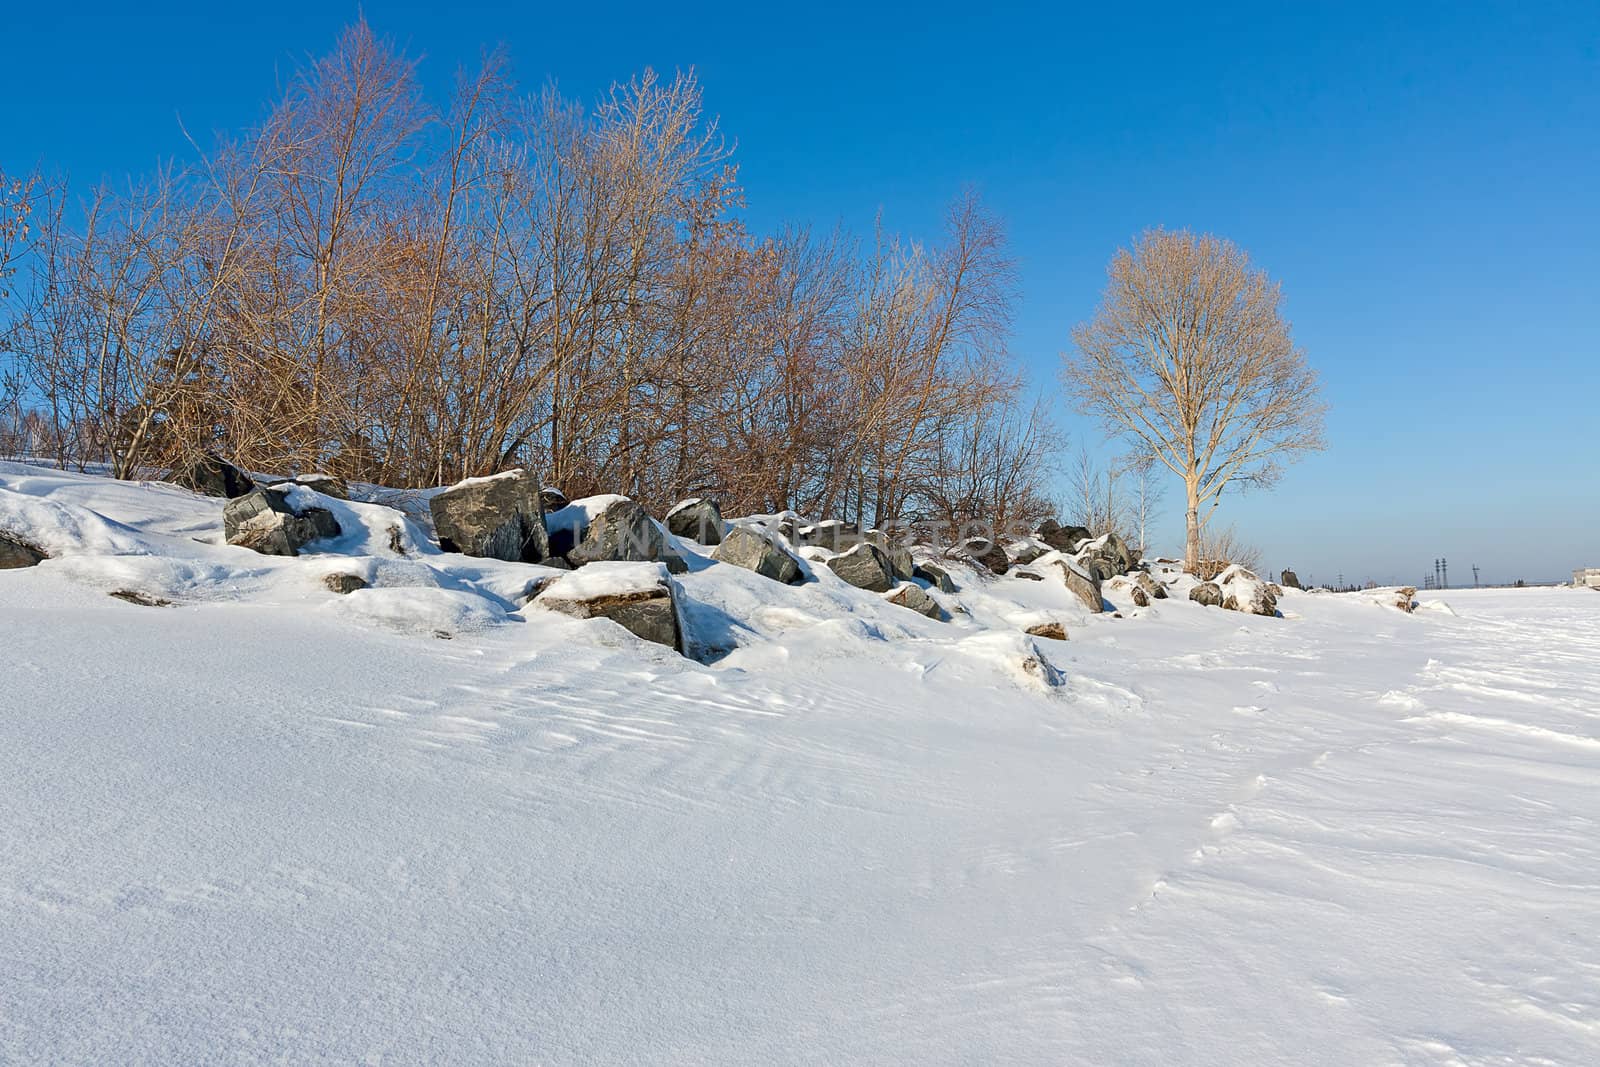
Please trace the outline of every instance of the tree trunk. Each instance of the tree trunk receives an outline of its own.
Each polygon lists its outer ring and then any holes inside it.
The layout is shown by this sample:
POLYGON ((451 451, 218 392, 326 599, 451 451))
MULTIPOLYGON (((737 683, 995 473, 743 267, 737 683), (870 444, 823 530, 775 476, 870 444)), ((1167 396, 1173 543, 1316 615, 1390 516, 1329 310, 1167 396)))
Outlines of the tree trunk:
POLYGON ((1191 573, 1197 573, 1199 564, 1200 548, 1200 527, 1198 515, 1198 485, 1194 483, 1187 483, 1186 488, 1187 507, 1186 514, 1186 556, 1185 569, 1191 573))

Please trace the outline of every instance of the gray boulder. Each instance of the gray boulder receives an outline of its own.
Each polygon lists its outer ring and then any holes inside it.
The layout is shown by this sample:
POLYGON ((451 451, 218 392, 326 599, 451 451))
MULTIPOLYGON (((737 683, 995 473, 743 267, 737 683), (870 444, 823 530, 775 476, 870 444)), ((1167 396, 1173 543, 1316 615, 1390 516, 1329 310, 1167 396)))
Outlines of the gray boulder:
POLYGON ((797 532, 800 545, 807 547, 820 547, 828 550, 841 552, 850 548, 860 540, 860 530, 858 524, 835 519, 828 519, 810 526, 800 527, 797 532))
POLYGON ((1080 542, 1092 539, 1092 535, 1088 529, 1080 526, 1062 525, 1052 520, 1047 520, 1038 528, 1037 537, 1052 549, 1070 555, 1075 553, 1080 542))
POLYGON ((915 565, 910 550, 887 532, 874 529, 866 532, 863 538, 878 547, 889 559, 893 573, 898 580, 906 580, 913 577, 915 565))
POLYGON ((1033 538, 1028 538, 1008 545, 1006 549, 1010 561, 1015 565, 1026 565, 1035 561, 1051 550, 1042 542, 1033 538))
POLYGON ((724 536, 724 523, 718 504, 713 500, 705 498, 694 498, 678 503, 666 513, 665 522, 670 532, 676 536, 694 540, 701 544, 713 546, 721 544, 724 536))
POLYGON ((1128 573, 1138 563, 1132 552, 1117 534, 1109 533, 1086 544, 1080 544, 1076 557, 1081 565, 1102 580, 1128 573))
POLYGON ((1221 607, 1224 599, 1223 594, 1219 586, 1212 582, 1203 582, 1196 585, 1190 590, 1189 599, 1204 606, 1213 607, 1221 607))
POLYGON ((540 491, 541 504, 546 512, 558 510, 567 506, 570 501, 562 491, 555 487, 545 486, 540 491))
POLYGON ((253 480, 243 471, 212 453, 205 453, 171 470, 167 480, 172 483, 201 494, 230 499, 244 496, 255 488, 253 480))
POLYGON ((245 495, 229 500, 224 506, 226 543, 270 555, 297 556, 301 548, 314 541, 340 536, 341 530, 331 511, 318 507, 306 507, 297 511, 288 502, 286 492, 271 487, 256 489, 245 495))
POLYGON ((1157 581, 1148 572, 1139 572, 1133 576, 1137 587, 1143 591, 1150 600, 1167 598, 1168 594, 1165 585, 1157 581))
POLYGON ((687 563, 669 544, 662 529, 637 502, 626 498, 618 498, 610 503, 597 515, 592 516, 579 541, 566 555, 567 561, 576 567, 598 562, 662 562, 672 574, 687 571, 687 563))
POLYGON ((0 569, 14 569, 34 566, 48 558, 48 554, 41 548, 15 535, 0 532, 0 569))
POLYGON ((850 585, 873 592, 888 592, 895 584, 893 568, 887 556, 875 545, 865 542, 860 542, 846 552, 830 557, 826 564, 833 572, 850 585))
POLYGON ((1271 591, 1271 587, 1250 571, 1237 564, 1229 567, 1214 580, 1223 593, 1222 608, 1257 615, 1271 617, 1277 614, 1276 598, 1271 591))
POLYGON ((1002 547, 987 538, 975 537, 964 542, 961 550, 975 562, 997 575, 1006 574, 1010 567, 1010 561, 1002 547))
POLYGON ((1065 641, 1069 639, 1064 625, 1057 621, 1051 621, 1036 624, 1027 628, 1025 632, 1030 636, 1041 637, 1048 639, 1065 641))
POLYGON ((944 614, 938 603, 919 586, 911 583, 903 583, 884 598, 887 602, 903 607, 935 620, 943 620, 944 614))
POLYGON ((925 560, 914 564, 911 577, 927 582, 931 586, 945 593, 955 593, 957 589, 946 568, 936 563, 925 560))
POLYGON ((1096 577, 1072 560, 1059 559, 1054 561, 1062 575, 1064 584, 1079 600, 1090 613, 1098 613, 1103 611, 1104 603, 1100 582, 1096 577))
POLYGON ((644 640, 667 646, 681 653, 684 649, 684 637, 677 600, 677 587, 661 564, 597 561, 584 569, 551 582, 536 595, 533 602, 538 607, 580 619, 607 618, 644 640))
POLYGON ((804 574, 796 557, 781 545, 764 528, 740 524, 730 528, 711 555, 714 560, 731 564, 786 584, 797 584, 804 581, 804 574))
POLYGON ((1300 581, 1294 571, 1286 569, 1281 572, 1281 586, 1285 588, 1300 589, 1302 588, 1300 581))
POLYGON ((441 548, 446 551, 516 562, 541 563, 550 553, 538 481, 529 471, 517 469, 489 477, 467 479, 431 497, 430 508, 441 548))

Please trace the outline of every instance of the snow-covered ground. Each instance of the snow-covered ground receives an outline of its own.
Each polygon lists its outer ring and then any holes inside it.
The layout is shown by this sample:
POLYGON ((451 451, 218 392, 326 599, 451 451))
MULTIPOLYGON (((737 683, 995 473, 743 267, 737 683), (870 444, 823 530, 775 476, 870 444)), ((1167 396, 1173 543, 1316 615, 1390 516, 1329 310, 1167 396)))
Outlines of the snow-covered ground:
POLYGON ((617 630, 520 606, 532 568, 440 555, 409 525, 403 558, 383 549, 394 512, 355 503, 337 513, 349 534, 323 552, 283 561, 220 545, 221 503, 165 486, 121 484, 0 463, 0 525, 28 525, 61 557, 0 579, 0 1063, 433 1062, 1595 1064, 1600 1051, 1600 594, 1579 589, 1428 593, 1413 617, 1363 597, 1287 593, 1276 620, 1171 601, 1088 619, 1058 583, 958 576, 951 622, 929 621, 814 569, 816 581, 792 588, 695 556, 681 582, 695 639, 730 654, 699 664, 617 630), (1071 641, 1035 643, 1067 680, 1053 689, 1020 665, 1033 651, 1021 628, 1050 617, 1067 623, 1071 641), (341 598, 320 583, 333 570, 363 574, 375 586, 341 598), (129 588, 175 601, 158 609, 110 598, 129 588))

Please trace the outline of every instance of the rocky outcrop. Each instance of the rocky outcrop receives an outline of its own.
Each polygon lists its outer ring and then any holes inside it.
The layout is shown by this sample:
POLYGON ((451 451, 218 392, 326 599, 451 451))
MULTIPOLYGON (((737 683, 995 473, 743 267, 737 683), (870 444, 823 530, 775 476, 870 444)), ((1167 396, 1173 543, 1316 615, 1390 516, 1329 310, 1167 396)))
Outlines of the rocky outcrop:
POLYGON ((712 546, 720 545, 724 537, 724 522, 717 502, 706 498, 693 498, 678 503, 666 513, 665 522, 670 532, 676 536, 693 540, 701 544, 712 546))
POLYGON ((16 535, 0 532, 0 569, 14 569, 34 566, 48 558, 48 553, 31 542, 16 535))
POLYGON ((229 500, 224 507, 226 543, 270 555, 297 556, 301 548, 314 541, 340 536, 341 530, 331 511, 318 507, 306 507, 296 510, 288 501, 286 492, 269 487, 254 490, 243 496, 229 500))
POLYGON ((886 601, 919 613, 931 619, 940 620, 944 619, 944 614, 938 603, 919 586, 911 583, 903 583, 885 597, 886 601))
POLYGON ((598 562, 663 562, 672 573, 682 573, 687 570, 687 563, 669 544, 665 533, 640 504, 630 499, 618 497, 607 504, 601 512, 592 516, 577 543, 566 555, 566 560, 577 568, 598 562))
POLYGON ((538 481, 529 471, 517 469, 497 475, 465 480, 431 497, 430 508, 441 548, 447 551, 514 562, 541 563, 550 553, 538 481))
POLYGON ((804 573, 798 559, 778 542, 774 536, 762 527, 740 524, 731 527, 711 555, 714 560, 731 564, 785 584, 797 584, 804 581, 804 573))
POLYGON ((1280 583, 1283 588, 1295 589, 1298 590, 1302 588, 1300 581, 1294 571, 1286 569, 1281 572, 1280 579, 1280 583))
POLYGON ((1064 625, 1057 621, 1050 621, 1036 624, 1027 628, 1025 632, 1031 636, 1063 641, 1068 640, 1068 635, 1064 625))
POLYGON ((532 601, 535 606, 579 619, 600 618, 610 619, 639 638, 669 647, 681 653, 684 649, 684 636, 677 600, 677 586, 661 563, 596 561, 581 570, 562 577, 544 587, 532 601))
POLYGON ((1196 584, 1190 591, 1189 599, 1204 606, 1213 607, 1221 607, 1223 603, 1223 593, 1219 586, 1212 582, 1204 582, 1196 584))
POLYGON ((893 568, 887 556, 876 546, 867 542, 860 542, 848 551, 829 557, 825 563, 833 572, 850 585, 873 592, 888 592, 895 584, 893 568))
POLYGON ((211 453, 206 453, 173 469, 169 474, 167 480, 172 483, 201 494, 230 499, 244 496, 255 488, 253 480, 242 470, 211 453))
POLYGON ((1091 539, 1092 535, 1087 528, 1079 526, 1064 526, 1052 520, 1047 520, 1039 527, 1037 537, 1051 549, 1069 555, 1076 554, 1079 543, 1091 539))
POLYGON ((1108 533, 1079 546, 1075 557, 1083 568, 1102 580, 1129 573, 1137 563, 1133 553, 1116 533, 1108 533))

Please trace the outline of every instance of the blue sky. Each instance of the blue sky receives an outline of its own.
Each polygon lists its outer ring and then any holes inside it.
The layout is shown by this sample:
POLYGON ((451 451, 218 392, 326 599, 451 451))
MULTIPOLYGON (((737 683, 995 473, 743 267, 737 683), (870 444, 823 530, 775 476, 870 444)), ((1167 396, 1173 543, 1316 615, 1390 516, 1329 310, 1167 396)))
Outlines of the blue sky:
MULTIPOLYGON (((1600 4, 1145 5, 1126 12, 1107 5, 651 5, 429 4, 373 1, 363 7, 373 25, 424 55, 423 79, 439 92, 482 45, 506 44, 524 85, 551 80, 585 99, 642 68, 695 67, 737 151, 755 228, 792 220, 867 229, 880 208, 890 229, 933 237, 942 204, 970 181, 1008 221, 1023 280, 1014 349, 1041 389, 1049 390, 1072 324, 1092 313, 1110 254, 1148 225, 1204 229, 1232 238, 1284 284, 1289 314, 1332 403, 1328 452, 1295 466, 1277 490, 1229 498, 1220 514, 1263 548, 1267 563, 1327 579, 1419 580, 1442 554, 1458 583, 1478 562, 1485 580, 1556 578, 1600 555, 1600 4)), ((295 58, 327 48, 357 6, 292 1, 231 11, 224 5, 55 4, 10 11, 0 62, 0 165, 16 169, 40 160, 84 178, 148 171, 158 159, 187 153, 178 118, 198 135, 254 122, 295 58)), ((1181 506, 1173 486, 1156 547, 1181 546, 1181 506)), ((1097 427, 1066 414, 1076 441, 1099 446, 1097 427)))

